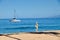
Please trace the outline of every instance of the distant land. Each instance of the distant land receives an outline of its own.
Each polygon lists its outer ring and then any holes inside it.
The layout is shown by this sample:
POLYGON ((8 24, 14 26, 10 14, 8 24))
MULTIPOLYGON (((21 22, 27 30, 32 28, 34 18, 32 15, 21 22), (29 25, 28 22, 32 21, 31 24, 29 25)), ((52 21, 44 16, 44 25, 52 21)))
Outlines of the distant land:
POLYGON ((60 18, 60 15, 56 15, 51 17, 49 18, 60 18))

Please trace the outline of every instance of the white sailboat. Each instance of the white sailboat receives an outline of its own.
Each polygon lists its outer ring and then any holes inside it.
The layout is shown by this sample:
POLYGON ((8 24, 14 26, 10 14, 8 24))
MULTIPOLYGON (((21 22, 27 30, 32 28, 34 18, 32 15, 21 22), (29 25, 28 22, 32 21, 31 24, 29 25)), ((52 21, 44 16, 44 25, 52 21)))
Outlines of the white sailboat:
POLYGON ((14 10, 14 17, 9 21, 14 22, 20 22, 21 20, 16 19, 15 13, 16 15, 16 10, 14 10))

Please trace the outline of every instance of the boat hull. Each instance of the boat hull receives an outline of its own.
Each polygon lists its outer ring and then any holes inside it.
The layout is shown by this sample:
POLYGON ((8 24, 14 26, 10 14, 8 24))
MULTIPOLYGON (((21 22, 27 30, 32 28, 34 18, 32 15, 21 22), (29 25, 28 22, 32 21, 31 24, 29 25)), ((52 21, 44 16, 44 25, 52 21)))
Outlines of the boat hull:
POLYGON ((21 20, 11 20, 11 22, 21 22, 21 20))

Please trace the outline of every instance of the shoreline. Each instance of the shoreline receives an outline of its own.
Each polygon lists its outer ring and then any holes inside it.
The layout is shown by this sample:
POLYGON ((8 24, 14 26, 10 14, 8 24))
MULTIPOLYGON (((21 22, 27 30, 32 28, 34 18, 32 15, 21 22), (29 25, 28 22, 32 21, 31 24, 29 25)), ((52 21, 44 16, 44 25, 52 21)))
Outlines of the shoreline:
MULTIPOLYGON (((32 33, 36 33, 45 32, 59 32, 60 30, 47 30, 43 31, 33 32, 32 33)), ((3 33, 6 34, 17 34, 26 33, 30 33, 32 32, 15 32, 13 33, 3 33)), ((1 32, 1 34, 2 34, 2 33, 1 32)))
POLYGON ((48 31, 38 32, 28 32, 16 33, 8 34, 4 34, 0 35, 0 40, 60 40, 60 30, 50 30, 52 31, 48 31))

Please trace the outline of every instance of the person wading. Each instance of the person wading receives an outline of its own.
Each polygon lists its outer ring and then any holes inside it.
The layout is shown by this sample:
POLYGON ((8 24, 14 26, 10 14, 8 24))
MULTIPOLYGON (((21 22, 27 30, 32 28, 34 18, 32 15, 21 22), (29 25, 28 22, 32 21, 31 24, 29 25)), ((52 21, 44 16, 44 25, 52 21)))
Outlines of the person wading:
POLYGON ((38 22, 36 22, 35 29, 36 27, 36 32, 38 32, 38 22))

